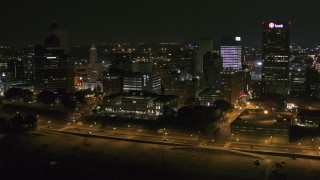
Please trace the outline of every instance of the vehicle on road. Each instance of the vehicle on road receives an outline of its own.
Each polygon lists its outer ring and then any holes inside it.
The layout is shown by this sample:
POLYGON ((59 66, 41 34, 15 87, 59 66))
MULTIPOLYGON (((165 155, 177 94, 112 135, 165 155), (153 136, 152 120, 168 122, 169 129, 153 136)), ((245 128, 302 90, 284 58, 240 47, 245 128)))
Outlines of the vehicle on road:
POLYGON ((260 160, 255 160, 254 163, 256 166, 260 166, 261 162, 260 164, 260 160))

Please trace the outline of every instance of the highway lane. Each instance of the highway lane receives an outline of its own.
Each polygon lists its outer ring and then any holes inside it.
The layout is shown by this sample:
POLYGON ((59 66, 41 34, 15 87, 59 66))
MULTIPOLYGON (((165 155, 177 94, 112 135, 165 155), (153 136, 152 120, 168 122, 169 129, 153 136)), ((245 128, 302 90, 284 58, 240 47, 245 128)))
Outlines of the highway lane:
POLYGON ((292 154, 296 154, 311 155, 316 156, 320 155, 320 150, 316 148, 308 148, 304 147, 304 148, 297 146, 289 146, 271 145, 263 145, 257 144, 251 143, 253 144, 243 143, 239 143, 233 142, 229 147, 229 149, 248 150, 257 151, 272 152, 285 153, 292 154))
POLYGON ((147 141, 164 142, 176 144, 194 145, 198 145, 201 141, 194 137, 190 137, 188 136, 182 137, 181 135, 177 136, 176 136, 172 134, 166 134, 168 135, 151 133, 140 129, 122 129, 114 128, 116 129, 110 128, 106 129, 102 132, 98 125, 92 126, 80 126, 66 125, 50 124, 49 126, 45 125, 41 127, 40 128, 40 129, 45 130, 51 130, 61 132, 70 132, 80 134, 93 135, 110 137, 114 137, 126 139, 134 139, 143 141, 143 140, 147 141))

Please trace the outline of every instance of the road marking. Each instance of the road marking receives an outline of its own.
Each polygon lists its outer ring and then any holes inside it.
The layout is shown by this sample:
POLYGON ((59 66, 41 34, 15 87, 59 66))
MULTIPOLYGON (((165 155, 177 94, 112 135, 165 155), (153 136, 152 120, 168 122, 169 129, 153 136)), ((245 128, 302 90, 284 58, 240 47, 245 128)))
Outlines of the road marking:
POLYGON ((270 175, 270 171, 272 166, 272 162, 267 162, 267 165, 264 177, 264 180, 268 180, 270 175))
POLYGON ((232 142, 227 142, 223 147, 224 149, 228 149, 230 146, 232 142))
POLYGON ((70 128, 69 126, 66 126, 60 129, 57 130, 59 131, 63 131, 70 128))

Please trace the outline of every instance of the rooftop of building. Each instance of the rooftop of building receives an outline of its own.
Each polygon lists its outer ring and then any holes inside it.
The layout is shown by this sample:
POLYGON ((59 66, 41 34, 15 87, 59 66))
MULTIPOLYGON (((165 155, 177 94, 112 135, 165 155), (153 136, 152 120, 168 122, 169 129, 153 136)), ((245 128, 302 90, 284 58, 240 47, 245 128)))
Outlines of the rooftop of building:
POLYGON ((154 100, 157 101, 169 101, 179 98, 177 96, 173 95, 162 95, 158 97, 154 100))
POLYGON ((303 109, 299 109, 297 110, 298 116, 306 116, 315 117, 319 117, 320 119, 320 110, 315 110, 303 109))
POLYGON ((289 128, 289 127, 291 123, 290 121, 277 121, 274 115, 267 115, 259 113, 250 113, 250 114, 242 116, 241 116, 235 120, 232 124, 232 126, 245 126, 269 128, 289 128))

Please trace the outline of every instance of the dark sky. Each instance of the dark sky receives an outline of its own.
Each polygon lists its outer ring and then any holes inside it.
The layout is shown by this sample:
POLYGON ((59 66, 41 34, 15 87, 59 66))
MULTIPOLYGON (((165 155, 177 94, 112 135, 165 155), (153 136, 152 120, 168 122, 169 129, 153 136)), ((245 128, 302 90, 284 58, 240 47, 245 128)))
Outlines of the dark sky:
POLYGON ((6 0, 1 0, 0 17, 1 17, 0 36, 0 44, 5 44, 19 47, 31 44, 43 42, 43 33, 45 29, 49 27, 52 21, 56 20, 60 26, 69 30, 69 35, 71 44, 79 43, 100 42, 160 42, 164 41, 177 42, 196 42, 202 34, 211 34, 216 42, 220 40, 223 36, 230 36, 237 35, 242 36, 243 42, 248 43, 261 42, 261 22, 266 20, 283 21, 290 21, 292 24, 291 30, 292 42, 296 42, 304 46, 310 46, 320 41, 320 1, 316 0, 241 0, 196 0, 192 1, 182 0, 117 0, 115 1, 105 0, 6 0))

